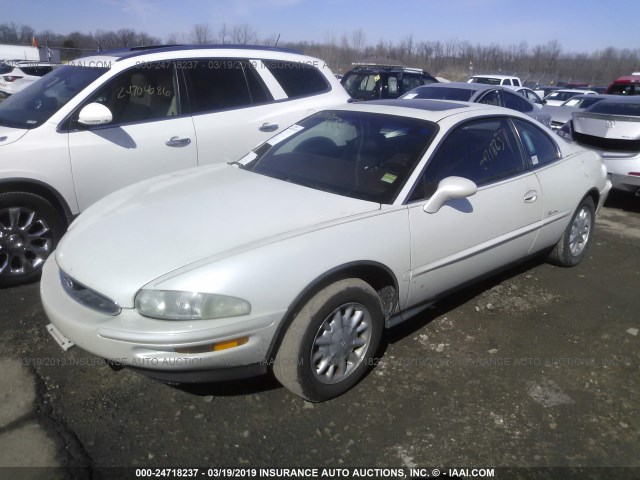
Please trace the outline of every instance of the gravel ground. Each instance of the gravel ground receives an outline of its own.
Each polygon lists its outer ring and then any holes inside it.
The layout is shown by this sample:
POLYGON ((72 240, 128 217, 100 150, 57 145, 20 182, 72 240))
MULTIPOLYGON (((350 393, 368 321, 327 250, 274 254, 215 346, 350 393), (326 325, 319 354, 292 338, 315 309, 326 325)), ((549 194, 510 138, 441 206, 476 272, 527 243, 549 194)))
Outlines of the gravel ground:
MULTIPOLYGON (((243 381, 184 387, 170 387, 126 370, 114 372, 99 359, 77 348, 63 352, 44 330, 47 322, 39 300, 38 284, 0 290, 0 352, 5 358, 18 359, 37 376, 37 419, 59 447, 59 460, 70 477, 110 478, 105 467, 303 467, 336 468, 371 467, 437 468, 454 467, 636 467, 630 471, 607 471, 608 477, 640 474, 640 351, 640 198, 614 193, 602 212, 588 257, 575 269, 563 269, 533 260, 451 297, 387 333, 388 342, 380 362, 358 386, 340 398, 316 405, 294 397, 268 376, 243 381)), ((602 470, 589 470, 598 479, 602 470)))

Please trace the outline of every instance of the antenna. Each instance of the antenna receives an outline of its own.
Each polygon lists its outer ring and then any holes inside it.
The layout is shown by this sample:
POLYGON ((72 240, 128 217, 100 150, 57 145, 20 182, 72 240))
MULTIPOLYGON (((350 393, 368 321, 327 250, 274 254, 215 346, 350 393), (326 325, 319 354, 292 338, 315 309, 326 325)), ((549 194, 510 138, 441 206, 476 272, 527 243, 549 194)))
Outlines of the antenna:
POLYGON ((276 47, 278 43, 280 36, 280 34, 278 34, 278 36, 275 42, 274 47, 276 47))

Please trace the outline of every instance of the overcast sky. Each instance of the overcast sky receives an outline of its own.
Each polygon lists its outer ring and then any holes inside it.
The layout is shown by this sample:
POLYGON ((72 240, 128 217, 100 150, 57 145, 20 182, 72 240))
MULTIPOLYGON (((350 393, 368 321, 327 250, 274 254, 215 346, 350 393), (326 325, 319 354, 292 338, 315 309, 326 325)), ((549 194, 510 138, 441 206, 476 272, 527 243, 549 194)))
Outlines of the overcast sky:
POLYGON ((350 38, 353 31, 363 29, 367 44, 374 45, 381 39, 395 43, 412 34, 414 41, 456 40, 482 44, 517 45, 525 41, 530 47, 557 40, 565 53, 591 52, 609 47, 640 49, 640 0, 617 0, 612 2, 587 0, 534 0, 527 2, 512 0, 367 0, 351 1, 329 0, 48 0, 0 0, 0 23, 27 24, 37 31, 50 30, 64 34, 79 31, 87 33, 99 30, 116 30, 124 27, 146 32, 165 41, 171 34, 188 35, 195 24, 207 24, 215 36, 224 22, 229 26, 247 24, 255 30, 261 39, 280 35, 280 42, 305 40, 318 43, 340 38, 344 33, 350 38))

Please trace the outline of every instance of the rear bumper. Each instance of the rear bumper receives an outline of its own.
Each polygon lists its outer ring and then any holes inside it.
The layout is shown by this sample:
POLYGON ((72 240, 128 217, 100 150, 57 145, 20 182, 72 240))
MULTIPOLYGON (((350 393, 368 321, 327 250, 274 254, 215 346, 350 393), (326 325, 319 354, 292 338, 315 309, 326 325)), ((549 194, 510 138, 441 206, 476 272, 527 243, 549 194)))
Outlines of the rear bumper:
POLYGON ((640 188, 640 159, 640 153, 623 156, 619 155, 615 156, 607 152, 601 152, 601 156, 609 174, 614 189, 630 191, 634 192, 640 188), (631 173, 637 173, 633 176, 631 173))

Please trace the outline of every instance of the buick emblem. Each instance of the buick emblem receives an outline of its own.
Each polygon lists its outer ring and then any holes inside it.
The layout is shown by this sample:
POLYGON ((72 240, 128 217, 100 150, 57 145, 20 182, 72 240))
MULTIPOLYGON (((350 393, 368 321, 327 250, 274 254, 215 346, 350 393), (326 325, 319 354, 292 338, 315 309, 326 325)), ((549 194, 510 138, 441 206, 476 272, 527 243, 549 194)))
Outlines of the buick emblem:
POLYGON ((611 128, 615 127, 616 123, 615 120, 607 120, 605 123, 605 127, 607 128, 611 128))
POLYGON ((65 275, 64 280, 68 288, 73 289, 74 285, 73 281, 70 277, 66 276, 65 275))

